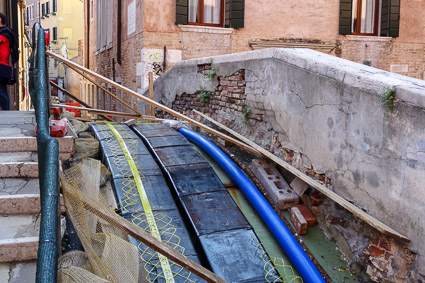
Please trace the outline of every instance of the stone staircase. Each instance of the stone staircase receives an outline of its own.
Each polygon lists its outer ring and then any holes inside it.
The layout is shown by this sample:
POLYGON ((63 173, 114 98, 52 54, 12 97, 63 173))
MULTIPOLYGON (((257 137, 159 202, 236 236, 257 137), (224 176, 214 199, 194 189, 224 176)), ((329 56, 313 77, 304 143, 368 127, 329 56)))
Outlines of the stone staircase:
MULTIPOLYGON (((0 283, 25 282, 35 282, 36 265, 40 219, 40 206, 38 170, 37 144, 35 134, 35 119, 34 112, 0 111, 0 241, 0 283)), ((73 154, 74 148, 74 141, 72 137, 59 138, 60 160, 65 160, 73 154)))

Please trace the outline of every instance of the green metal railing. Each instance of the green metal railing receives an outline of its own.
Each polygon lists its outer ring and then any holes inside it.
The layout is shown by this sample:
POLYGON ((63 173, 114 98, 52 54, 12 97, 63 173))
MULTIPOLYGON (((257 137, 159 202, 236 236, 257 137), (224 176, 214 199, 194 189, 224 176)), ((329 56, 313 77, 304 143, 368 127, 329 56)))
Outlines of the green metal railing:
POLYGON ((50 108, 50 97, 48 93, 48 76, 45 51, 46 45, 44 31, 37 22, 33 28, 33 35, 32 42, 33 50, 30 58, 29 81, 29 90, 34 106, 37 125, 37 137, 39 180, 40 185, 41 215, 36 276, 36 282, 44 283, 49 282, 53 283, 57 281, 57 261, 60 241, 59 216, 59 188, 58 184, 59 180, 58 176, 59 162, 59 148, 58 141, 50 136, 49 118, 50 108))

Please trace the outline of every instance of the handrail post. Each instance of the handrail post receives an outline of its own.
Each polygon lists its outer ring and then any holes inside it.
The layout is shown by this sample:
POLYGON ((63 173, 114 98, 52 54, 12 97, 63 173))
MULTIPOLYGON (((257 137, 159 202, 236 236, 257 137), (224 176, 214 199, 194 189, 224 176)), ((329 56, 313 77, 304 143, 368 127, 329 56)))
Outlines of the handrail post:
POLYGON ((59 171, 59 148, 58 141, 50 136, 49 118, 50 108, 50 103, 48 93, 48 82, 46 62, 44 30, 36 23, 33 29, 33 53, 31 57, 30 78, 30 93, 34 104, 37 127, 37 144, 41 210, 41 215, 38 250, 36 278, 36 283, 42 283, 49 282, 53 283, 57 281, 57 261, 60 248, 59 211, 59 188, 58 184, 59 180, 58 175, 59 171))

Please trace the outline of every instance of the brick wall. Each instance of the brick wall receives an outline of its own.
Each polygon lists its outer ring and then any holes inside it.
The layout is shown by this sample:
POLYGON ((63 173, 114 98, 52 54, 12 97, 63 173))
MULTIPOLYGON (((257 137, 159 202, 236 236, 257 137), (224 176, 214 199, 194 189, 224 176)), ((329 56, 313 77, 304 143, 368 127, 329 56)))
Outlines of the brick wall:
POLYGON ((425 71, 425 44, 415 43, 409 43, 401 42, 394 38, 352 37, 347 37, 341 37, 338 43, 339 43, 341 50, 341 57, 355 62, 362 63, 365 61, 370 61, 372 66, 376 68, 395 72, 412 77, 420 79, 425 79, 424 75, 425 71), (402 70, 407 68, 407 72, 402 70), (394 67, 402 67, 398 69, 394 67))
MULTIPOLYGON (((136 77, 136 63, 141 59, 140 51, 142 47, 143 37, 143 33, 140 33, 122 42, 121 58, 123 64, 119 65, 116 59, 117 53, 117 46, 101 51, 95 56, 95 60, 91 60, 91 68, 101 75, 112 80, 114 79, 114 72, 115 74, 115 81, 135 91, 141 86, 141 77, 136 77), (115 65, 114 67, 113 60, 115 60, 115 65)), ((99 89, 97 100, 99 108, 108 110, 128 112, 133 112, 118 101, 112 98, 112 100, 108 94, 103 94, 103 91, 99 89)), ((115 88, 109 88, 106 84, 101 84, 110 91, 137 109, 139 102, 139 100, 128 94, 115 90, 115 88)))
MULTIPOLYGON (((245 70, 238 70, 238 71, 229 76, 218 76, 218 84, 215 90, 210 92, 209 103, 203 102, 199 96, 201 92, 201 89, 192 94, 183 93, 177 97, 173 103, 172 108, 179 112, 189 116, 193 116, 192 111, 194 109, 206 114, 217 120, 222 121, 218 114, 221 109, 228 109, 235 115, 242 117, 246 99, 245 88, 246 84, 245 79, 245 70)), ((211 69, 211 65, 209 64, 198 65, 198 72, 204 75, 207 77, 211 69)), ((170 118, 173 116, 166 114, 162 111, 157 113, 157 117, 163 117, 170 118)))

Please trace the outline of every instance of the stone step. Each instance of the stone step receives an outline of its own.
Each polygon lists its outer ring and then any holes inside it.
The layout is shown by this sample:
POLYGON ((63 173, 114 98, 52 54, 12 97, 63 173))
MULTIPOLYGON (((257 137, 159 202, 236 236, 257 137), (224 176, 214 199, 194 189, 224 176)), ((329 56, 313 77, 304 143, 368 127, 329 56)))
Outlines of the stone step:
MULTIPOLYGON (((2 137, 0 135, 0 153, 21 152, 37 152, 37 141, 36 137, 19 137, 14 136, 2 137)), ((59 155, 61 162, 73 156, 75 149, 75 145, 74 138, 70 136, 67 136, 62 138, 57 138, 59 145, 59 155)))
POLYGON ((37 261, 33 260, 33 261, 20 262, 0 263, 0 283, 16 283, 31 282, 35 282, 37 261))
POLYGON ((0 178, 38 178, 38 162, 1 162, 0 165, 0 178))
POLYGON ((14 153, 6 152, 0 152, 0 163, 7 162, 37 162, 38 160, 38 154, 35 152, 12 152, 14 153))
POLYGON ((0 235, 0 241, 4 240, 31 237, 38 237, 39 234, 40 218, 38 215, 0 215, 0 227, 2 227, 0 235))
POLYGON ((1 111, 0 116, 0 122, 1 120, 0 129, 0 136, 9 136, 13 133, 14 136, 18 135, 19 136, 35 136, 35 129, 36 121, 34 111, 1 111))
POLYGON ((28 261, 37 259, 38 243, 38 237, 25 237, 21 238, 0 240, 0 263, 13 262, 17 262, 28 261))
POLYGON ((29 194, 38 194, 40 193, 39 184, 39 179, 37 178, 1 178, 0 181, 0 195, 6 195, 29 194))
MULTIPOLYGON (((28 215, 35 214, 39 214, 41 210, 40 201, 40 194, 16 194, 14 195, 0 195, 0 215, 21 215, 25 214, 28 215)), ((60 197, 60 209, 63 213, 65 210, 62 194, 60 197)))
POLYGON ((0 216, 0 224, 2 228, 2 232, 0 234, 0 262, 14 262, 32 260, 37 259, 38 235, 39 234, 40 218, 36 215, 12 215, 8 216, 0 216))

